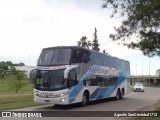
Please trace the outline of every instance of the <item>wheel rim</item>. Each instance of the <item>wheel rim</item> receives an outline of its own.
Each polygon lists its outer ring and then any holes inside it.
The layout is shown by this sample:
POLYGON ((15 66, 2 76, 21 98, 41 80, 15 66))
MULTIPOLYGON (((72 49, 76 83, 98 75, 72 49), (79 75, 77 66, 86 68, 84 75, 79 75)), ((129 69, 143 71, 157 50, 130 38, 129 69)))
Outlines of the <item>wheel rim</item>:
POLYGON ((120 96, 119 91, 118 89, 116 98, 119 99, 120 99, 120 96))
POLYGON ((85 94, 82 98, 82 104, 85 105, 87 104, 87 98, 85 94))
POLYGON ((120 99, 122 99, 124 96, 124 90, 122 88, 120 95, 120 99))

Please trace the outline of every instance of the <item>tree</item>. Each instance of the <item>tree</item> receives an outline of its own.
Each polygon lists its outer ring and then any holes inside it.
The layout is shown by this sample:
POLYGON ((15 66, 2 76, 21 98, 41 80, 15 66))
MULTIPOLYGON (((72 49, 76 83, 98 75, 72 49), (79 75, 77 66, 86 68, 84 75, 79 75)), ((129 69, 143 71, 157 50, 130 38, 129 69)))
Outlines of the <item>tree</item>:
POLYGON ((11 66, 11 69, 13 76, 15 79, 13 79, 12 83, 11 81, 9 85, 11 89, 15 89, 16 93, 18 93, 18 91, 22 88, 24 84, 22 80, 23 80, 24 76, 24 74, 18 70, 15 69, 15 67, 11 66))
MULTIPOLYGON (((156 73, 155 75, 159 77, 160 77, 160 69, 158 69, 157 68, 156 73)), ((156 85, 160 85, 160 80, 158 78, 156 81, 156 85)))
POLYGON ((157 69, 156 72, 156 76, 159 76, 160 78, 160 69, 157 69))
POLYGON ((14 66, 25 66, 25 64, 21 62, 17 64, 14 64, 14 66))
POLYGON ((4 70, 8 70, 8 66, 10 66, 10 63, 6 62, 0 62, 0 68, 4 70))
POLYGON ((104 54, 108 54, 105 50, 104 48, 103 52, 104 54))
POLYGON ((141 50, 144 54, 144 55, 153 56, 160 56, 160 28, 159 30, 160 26, 160 0, 105 0, 105 2, 103 6, 103 8, 113 8, 113 14, 111 14, 111 17, 123 17, 124 21, 123 19, 122 25, 117 28, 116 27, 114 28, 116 32, 115 34, 110 34, 110 38, 112 38, 114 40, 121 40, 122 44, 126 46, 128 46, 128 48, 137 49, 141 50), (136 36, 136 40, 131 40, 132 36, 136 36), (130 39, 131 41, 128 40, 130 39))
POLYGON ((3 80, 5 76, 5 75, 3 70, 0 70, 0 79, 2 80, 2 84, 3 84, 3 80))
POLYGON ((98 51, 100 50, 97 36, 97 29, 95 27, 94 37, 92 43, 92 49, 98 51))
POLYGON ((11 66, 25 66, 25 64, 21 62, 17 64, 18 63, 12 63, 11 61, 7 61, 7 62, 2 61, 1 63, 0 61, 0 69, 7 70, 8 70, 8 67, 11 66))
POLYGON ((82 36, 80 40, 80 41, 77 42, 77 45, 80 46, 84 47, 89 49, 89 48, 91 45, 91 41, 87 40, 87 37, 86 36, 82 36))

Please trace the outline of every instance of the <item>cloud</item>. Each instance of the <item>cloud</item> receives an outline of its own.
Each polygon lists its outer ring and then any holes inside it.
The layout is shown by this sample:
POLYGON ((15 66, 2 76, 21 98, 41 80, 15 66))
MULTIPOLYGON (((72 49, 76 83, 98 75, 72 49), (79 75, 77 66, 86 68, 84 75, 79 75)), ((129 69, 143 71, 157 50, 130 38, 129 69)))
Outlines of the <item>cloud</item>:
MULTIPOLYGON (((138 52, 133 51, 121 46, 118 46, 116 42, 112 42, 108 37, 110 33, 114 32, 113 26, 118 26, 120 23, 118 19, 111 19, 108 17, 108 13, 104 10, 100 8, 101 1, 98 5, 96 0, 91 2, 90 7, 88 7, 84 4, 81 4, 81 2, 77 2, 73 0, 68 1, 64 0, 13 0, 7 0, 3 1, 0 1, 0 39, 1 43, 0 52, 0 60, 10 60, 14 62, 23 62, 27 64, 29 63, 29 54, 30 56, 31 64, 36 65, 37 60, 42 48, 54 46, 65 46, 76 45, 78 40, 83 36, 87 36, 89 40, 93 39, 94 28, 97 27, 98 39, 100 43, 101 50, 105 49, 108 53, 114 56, 121 57, 134 54, 138 54, 138 52), (97 8, 92 6, 98 6, 97 8)), ((89 2, 86 3, 89 4, 89 2)))

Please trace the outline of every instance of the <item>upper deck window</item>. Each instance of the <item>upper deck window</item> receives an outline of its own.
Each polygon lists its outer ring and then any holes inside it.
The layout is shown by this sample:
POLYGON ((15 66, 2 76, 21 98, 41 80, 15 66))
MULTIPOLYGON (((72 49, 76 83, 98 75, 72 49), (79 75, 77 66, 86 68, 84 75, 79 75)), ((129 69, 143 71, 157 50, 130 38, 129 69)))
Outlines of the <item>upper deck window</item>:
POLYGON ((72 63, 82 63, 83 61, 83 49, 74 49, 72 55, 72 63))
POLYGON ((53 56, 51 64, 54 65, 58 65, 69 64, 70 62, 71 53, 71 49, 58 49, 56 50, 55 51, 54 56, 53 56))
POLYGON ((71 49, 67 49, 63 48, 65 49, 61 48, 63 49, 53 49, 43 50, 38 60, 38 64, 36 65, 60 65, 69 64, 70 62, 71 53, 71 49))
POLYGON ((91 52, 87 50, 76 48, 74 49, 73 50, 72 54, 72 58, 71 62, 74 63, 89 63, 91 61, 90 56, 91 52))

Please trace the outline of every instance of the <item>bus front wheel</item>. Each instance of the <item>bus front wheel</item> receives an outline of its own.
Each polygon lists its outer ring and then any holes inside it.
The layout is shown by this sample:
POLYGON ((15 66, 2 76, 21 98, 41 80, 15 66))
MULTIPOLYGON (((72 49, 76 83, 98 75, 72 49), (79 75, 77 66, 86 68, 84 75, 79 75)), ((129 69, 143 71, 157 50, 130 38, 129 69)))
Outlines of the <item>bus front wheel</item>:
POLYGON ((84 92, 82 98, 82 106, 86 106, 88 104, 89 100, 89 93, 88 92, 84 92))

